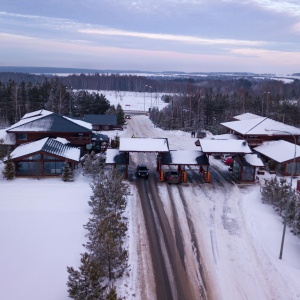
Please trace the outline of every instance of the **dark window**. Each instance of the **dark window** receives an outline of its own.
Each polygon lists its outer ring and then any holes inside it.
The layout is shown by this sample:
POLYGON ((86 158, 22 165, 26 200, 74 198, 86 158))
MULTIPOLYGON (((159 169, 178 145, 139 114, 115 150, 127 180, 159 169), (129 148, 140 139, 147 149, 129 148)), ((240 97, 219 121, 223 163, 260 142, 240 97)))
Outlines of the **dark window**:
POLYGON ((60 161, 54 161, 52 162, 44 162, 44 175, 53 175, 62 174, 62 171, 64 166, 64 162, 60 161))
POLYGON ((35 154, 37 155, 30 156, 23 159, 21 160, 40 160, 41 159, 41 155, 39 154, 35 154))
POLYGON ((27 133, 18 133, 17 135, 17 139, 20 140, 27 140, 27 133))
POLYGON ((56 158, 48 155, 44 155, 44 160, 56 160, 56 158))

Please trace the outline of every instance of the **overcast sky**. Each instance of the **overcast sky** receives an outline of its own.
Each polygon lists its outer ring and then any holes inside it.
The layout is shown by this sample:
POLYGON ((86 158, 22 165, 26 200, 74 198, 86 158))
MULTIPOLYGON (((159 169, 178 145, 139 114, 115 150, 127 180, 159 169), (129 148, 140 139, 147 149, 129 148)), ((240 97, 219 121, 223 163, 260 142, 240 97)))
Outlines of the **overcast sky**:
POLYGON ((262 73, 288 74, 300 72, 300 0, 124 0, 10 0, 0 0, 0 66, 41 66, 123 70, 200 72, 235 71, 262 73))

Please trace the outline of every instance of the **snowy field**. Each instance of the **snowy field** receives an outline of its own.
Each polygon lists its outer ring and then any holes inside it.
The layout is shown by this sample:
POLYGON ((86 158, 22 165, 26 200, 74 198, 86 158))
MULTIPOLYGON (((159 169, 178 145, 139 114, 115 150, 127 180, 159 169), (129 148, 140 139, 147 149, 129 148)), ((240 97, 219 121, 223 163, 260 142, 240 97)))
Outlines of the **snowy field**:
POLYGON ((116 105, 120 104, 123 110, 130 111, 144 111, 148 112, 151 107, 156 107, 160 109, 164 108, 167 104, 160 99, 166 93, 146 92, 145 93, 139 92, 135 92, 113 91, 109 91, 105 90, 101 91, 89 90, 89 92, 96 92, 104 95, 111 105, 116 105))
MULTIPOLYGON (((89 208, 87 203, 92 192, 87 178, 78 173, 74 182, 69 183, 56 179, 16 179, 7 182, 0 175, 0 237, 1 241, 0 254, 0 299, 19 300, 68 300, 66 266, 78 267, 80 260, 80 253, 84 251, 85 233, 83 226, 89 218, 89 208)), ((235 187, 226 201, 226 206, 232 210, 226 212, 226 221, 234 221, 238 226, 236 231, 226 232, 219 222, 224 216, 224 211, 218 211, 218 201, 224 198, 223 191, 214 190, 210 195, 209 185, 202 187, 185 187, 185 197, 190 200, 189 207, 194 225, 207 245, 202 254, 207 257, 206 270, 214 281, 215 290, 213 299, 233 300, 248 299, 262 300, 269 299, 279 300, 292 299, 300 299, 300 240, 287 231, 282 261, 278 259, 283 226, 280 218, 269 205, 262 204, 260 196, 260 184, 248 186, 235 187)), ((148 273, 149 286, 153 280, 147 252, 148 248, 145 238, 143 219, 138 213, 140 204, 133 187, 126 213, 130 221, 128 234, 129 266, 128 275, 119 282, 118 291, 127 299, 142 299, 141 295, 149 295, 148 299, 152 299, 151 289, 146 283, 146 292, 141 290, 140 273, 148 273), (138 252, 138 242, 144 251, 138 252)), ((131 121, 146 125, 151 136, 168 138, 171 149, 186 150, 194 150, 194 142, 189 133, 178 131, 165 131, 155 128, 146 116, 133 116, 131 121)), ((228 169, 220 161, 212 159, 211 163, 216 167, 228 169)), ((130 137, 132 133, 127 129, 118 133, 122 137, 130 137)), ((142 136, 141 127, 135 126, 135 136, 142 136)), ((171 215, 168 202, 164 202, 167 214, 171 215)), ((183 211, 178 200, 178 212, 183 211)), ((163 196, 164 190, 163 185, 159 190, 163 196)))

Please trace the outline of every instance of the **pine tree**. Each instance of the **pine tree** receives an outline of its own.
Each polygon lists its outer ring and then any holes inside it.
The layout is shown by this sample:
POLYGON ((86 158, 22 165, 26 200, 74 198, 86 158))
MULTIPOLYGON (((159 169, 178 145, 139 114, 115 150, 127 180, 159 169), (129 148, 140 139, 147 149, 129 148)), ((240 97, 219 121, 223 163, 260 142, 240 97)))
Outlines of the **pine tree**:
POLYGON ((127 263, 128 255, 127 251, 123 247, 123 239, 126 233, 127 229, 127 224, 122 221, 120 214, 111 213, 100 220, 96 230, 93 234, 89 235, 89 241, 86 246, 86 247, 92 254, 94 261, 100 262, 106 275, 111 280, 120 277, 124 272, 127 267, 127 263))
POLYGON ((68 274, 68 282, 67 282, 69 297, 76 300, 80 300, 84 299, 89 300, 94 300, 103 299, 103 294, 107 286, 103 284, 104 278, 104 274, 101 268, 101 265, 97 264, 93 261, 88 253, 83 253, 85 254, 81 254, 81 264, 78 271, 71 267, 67 267, 68 274))
POLYGON ((15 175, 15 166, 13 162, 10 153, 9 155, 8 153, 6 162, 4 168, 3 172, 3 177, 7 179, 7 180, 11 180, 14 179, 15 175))
POLYGON ((294 212, 294 217, 292 221, 291 228, 292 226, 292 231, 295 235, 300 236, 300 197, 298 194, 296 197, 294 212))
POLYGON ((83 175, 88 176, 92 176, 93 179, 98 177, 102 168, 103 168, 104 164, 104 162, 101 156, 94 155, 90 154, 87 154, 85 157, 83 168, 83 175))
POLYGON ((120 104, 118 102, 118 104, 116 108, 116 113, 117 125, 121 125, 120 126, 124 125, 125 121, 125 114, 120 104))
POLYGON ((64 165, 64 167, 62 175, 62 180, 65 182, 70 182, 74 181, 74 174, 73 170, 68 162, 66 161, 64 165))
POLYGON ((123 300, 117 296, 117 293, 115 287, 110 287, 105 297, 105 300, 123 300))
POLYGON ((89 232, 87 236, 89 240, 86 247, 93 257, 95 261, 101 262, 102 266, 110 280, 117 277, 121 276, 127 266, 127 251, 123 247, 123 242, 127 229, 127 224, 125 220, 121 215, 126 207, 126 198, 129 193, 128 187, 126 183, 124 183, 120 174, 117 170, 113 170, 109 173, 101 172, 99 178, 93 182, 92 186, 93 194, 89 203, 92 209, 92 216, 85 227, 89 232))

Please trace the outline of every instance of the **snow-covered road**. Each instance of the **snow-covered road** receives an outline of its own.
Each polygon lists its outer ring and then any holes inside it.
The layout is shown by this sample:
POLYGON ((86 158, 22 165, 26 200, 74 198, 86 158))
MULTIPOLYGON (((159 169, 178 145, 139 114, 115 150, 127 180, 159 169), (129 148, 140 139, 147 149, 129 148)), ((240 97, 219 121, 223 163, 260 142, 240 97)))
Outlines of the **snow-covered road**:
MULTIPOLYGON (((165 212, 172 228, 174 217, 174 205, 176 209, 177 217, 180 221, 181 230, 184 241, 185 255, 185 263, 189 271, 190 280, 194 281, 195 285, 201 286, 202 282, 201 275, 203 275, 208 299, 300 299, 300 288, 297 281, 300 277, 300 268, 299 263, 292 267, 287 265, 285 260, 280 261, 275 250, 270 253, 269 249, 275 248, 279 250, 280 237, 282 225, 278 216, 273 212, 271 207, 262 204, 260 200, 259 185, 237 185, 228 181, 225 175, 227 168, 220 161, 210 158, 212 173, 219 178, 215 182, 213 176, 210 184, 195 182, 190 182, 181 185, 182 197, 178 192, 178 187, 172 187, 174 196, 174 203, 170 203, 170 198, 164 183, 159 184, 158 188, 164 206, 165 212), (260 233, 265 233, 264 228, 268 228, 272 238, 277 231, 278 241, 270 238, 260 239, 260 233), (268 226, 271 216, 277 227, 269 229, 268 226), (261 231, 255 224, 263 224, 261 231), (257 209, 255 217, 252 207, 257 209), (197 255, 201 257, 198 263, 197 255)), ((167 137, 171 150, 196 150, 194 142, 189 133, 166 131, 154 127, 146 116, 134 116, 130 122, 126 134, 130 136, 133 132, 136 137, 167 137)), ((299 241, 296 237, 288 236, 296 242, 296 247, 300 248, 299 241)))

